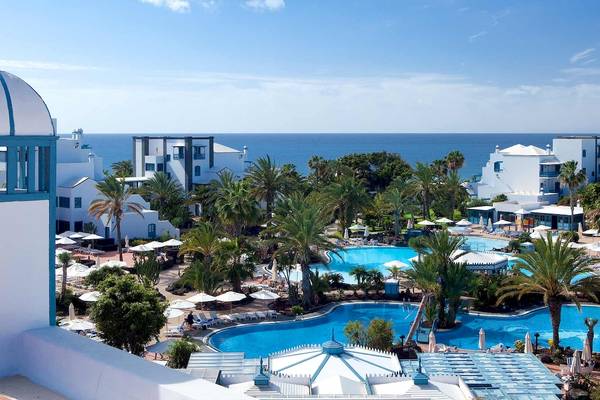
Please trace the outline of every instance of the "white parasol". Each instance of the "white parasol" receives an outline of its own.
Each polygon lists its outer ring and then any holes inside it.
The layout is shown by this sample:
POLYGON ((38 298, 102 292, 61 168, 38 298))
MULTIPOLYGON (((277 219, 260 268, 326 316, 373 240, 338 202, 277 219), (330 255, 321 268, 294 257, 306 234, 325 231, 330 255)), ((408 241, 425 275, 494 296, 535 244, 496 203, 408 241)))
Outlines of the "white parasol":
POLYGON ((478 346, 479 350, 484 350, 486 349, 486 345, 485 340, 486 342, 485 334, 485 330, 484 332, 483 328, 480 328, 479 335, 479 339, 478 346))
POLYGON ((273 292, 264 289, 257 292, 251 293, 250 296, 255 299, 260 300, 275 300, 281 297, 277 294, 273 292))

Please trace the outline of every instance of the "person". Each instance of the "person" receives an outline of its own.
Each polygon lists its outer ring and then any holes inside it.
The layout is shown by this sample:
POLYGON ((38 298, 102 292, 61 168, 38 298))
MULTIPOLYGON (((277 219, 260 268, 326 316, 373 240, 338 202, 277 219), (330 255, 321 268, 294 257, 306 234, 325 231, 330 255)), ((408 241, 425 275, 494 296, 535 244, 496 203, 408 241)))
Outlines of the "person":
POLYGON ((191 329, 192 329, 194 321, 193 317, 193 313, 190 311, 186 318, 186 322, 188 325, 190 330, 191 329))

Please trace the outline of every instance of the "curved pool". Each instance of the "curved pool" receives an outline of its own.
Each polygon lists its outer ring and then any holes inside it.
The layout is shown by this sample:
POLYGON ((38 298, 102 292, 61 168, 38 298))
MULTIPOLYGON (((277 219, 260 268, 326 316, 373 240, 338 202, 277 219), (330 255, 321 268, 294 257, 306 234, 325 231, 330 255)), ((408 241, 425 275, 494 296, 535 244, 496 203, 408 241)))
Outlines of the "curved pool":
MULTIPOLYGON (((385 275, 390 275, 384 264, 388 262, 398 260, 410 266, 410 259, 418 254, 411 247, 351 247, 340 250, 335 253, 329 252, 330 262, 326 264, 314 264, 312 269, 317 269, 321 272, 331 272, 340 273, 343 277, 345 283, 356 283, 355 279, 349 274, 352 269, 358 266, 364 267, 367 269, 377 269, 385 275)), ((465 236, 465 243, 472 251, 489 251, 496 249, 505 247, 509 242, 501 239, 494 239, 472 236, 465 236)), ((299 281, 301 276, 295 276, 292 280, 299 281)))
MULTIPOLYGON (((254 324, 232 327, 217 332, 209 337, 209 343, 218 350, 230 352, 246 352, 246 357, 254 358, 302 344, 318 344, 330 339, 332 328, 337 340, 345 341, 343 330, 349 320, 358 320, 367 325, 374 317, 392 321, 396 341, 402 334, 406 335, 416 314, 417 307, 411 304, 395 303, 352 303, 339 305, 326 315, 304 320, 254 324)), ((484 328, 486 335, 486 344, 491 347, 499 342, 511 347, 517 339, 523 340, 527 330, 532 336, 536 332, 540 333, 540 344, 545 346, 552 335, 550 320, 547 309, 541 309, 524 315, 506 317, 484 316, 468 314, 461 314, 458 319, 462 322, 460 326, 448 332, 437 332, 436 337, 438 342, 466 349, 477 349, 479 328, 484 328)), ((585 317, 600 318, 600 307, 592 306, 583 306, 580 313, 575 306, 563 306, 561 329, 561 345, 581 349, 587 330, 583 321, 585 317)), ((600 346, 600 335, 596 335, 593 346, 600 346)))

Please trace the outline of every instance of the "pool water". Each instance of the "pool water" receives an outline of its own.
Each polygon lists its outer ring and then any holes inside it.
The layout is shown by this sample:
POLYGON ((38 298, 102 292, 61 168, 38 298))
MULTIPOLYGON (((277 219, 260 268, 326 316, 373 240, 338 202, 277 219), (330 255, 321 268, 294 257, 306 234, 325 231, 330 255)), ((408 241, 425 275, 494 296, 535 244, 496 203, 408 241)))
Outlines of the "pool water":
MULTIPOLYGON (((345 283, 355 284, 356 280, 350 275, 350 271, 356 267, 361 266, 367 269, 377 269, 386 276, 390 274, 384 264, 390 261, 398 260, 410 266, 410 259, 418 254, 414 250, 408 247, 354 247, 340 250, 336 253, 329 252, 330 262, 326 264, 314 264, 312 269, 318 269, 321 273, 328 272, 340 273, 343 277, 345 283)), ((508 242, 506 240, 485 238, 472 236, 465 236, 465 243, 474 251, 490 251, 497 248, 502 248, 506 246, 508 242)), ((296 281, 301 280, 299 275, 292 279, 296 281)))
MULTIPOLYGON (((402 335, 406 335, 416 314, 417 306, 408 304, 396 303, 355 303, 341 305, 326 315, 306 320, 248 325, 222 330, 210 337, 210 344, 221 351, 234 352, 245 352, 247 358, 255 358, 302 344, 319 344, 329 339, 333 328, 336 339, 342 342, 346 341, 343 331, 347 321, 358 320, 367 325, 372 319, 379 318, 392 321, 396 341, 402 335)), ((477 349, 479 328, 483 328, 486 334, 486 343, 488 347, 501 343, 513 348, 515 339, 523 340, 528 330, 532 337, 536 331, 540 333, 539 344, 547 347, 547 341, 552 335, 550 319, 546 308, 521 316, 501 317, 481 316, 462 314, 458 318, 462 323, 459 327, 447 332, 438 332, 436 336, 437 342, 466 349, 477 349)), ((562 312, 561 333, 561 345, 581 349, 587 330, 583 321, 585 317, 600 318, 600 307, 592 306, 583 306, 580 313, 575 306, 564 306, 562 312)), ((596 334, 594 341, 594 347, 600 346, 600 334, 596 334)))

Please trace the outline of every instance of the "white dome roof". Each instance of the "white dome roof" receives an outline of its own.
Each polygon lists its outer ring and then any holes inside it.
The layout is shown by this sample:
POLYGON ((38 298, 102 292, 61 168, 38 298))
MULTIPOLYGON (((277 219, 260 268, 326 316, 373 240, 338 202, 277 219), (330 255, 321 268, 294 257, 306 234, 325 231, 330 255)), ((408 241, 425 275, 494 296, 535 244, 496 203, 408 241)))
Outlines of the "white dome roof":
POLYGON ((44 101, 34 89, 24 81, 16 76, 4 71, 0 71, 0 136, 7 135, 29 136, 36 135, 55 135, 55 131, 49 111, 44 101))

